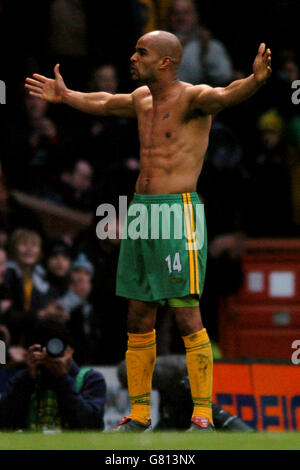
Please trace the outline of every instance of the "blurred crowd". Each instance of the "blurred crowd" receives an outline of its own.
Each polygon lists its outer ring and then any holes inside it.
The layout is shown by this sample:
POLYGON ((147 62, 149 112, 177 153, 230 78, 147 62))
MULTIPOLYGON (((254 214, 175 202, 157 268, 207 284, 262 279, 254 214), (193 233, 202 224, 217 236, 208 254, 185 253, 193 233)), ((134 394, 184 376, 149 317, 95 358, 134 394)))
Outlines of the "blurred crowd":
MULTIPOLYGON (((130 92, 137 86, 129 78, 129 60, 139 35, 154 29, 166 29, 177 35, 183 46, 183 58, 179 71, 179 79, 195 84, 206 83, 212 86, 224 86, 249 74, 259 44, 254 34, 235 25, 232 17, 222 23, 213 10, 215 2, 184 0, 130 0, 123 2, 85 2, 78 0, 49 0, 19 4, 20 12, 15 16, 14 3, 2 0, 0 4, 0 31, 9 38, 14 34, 20 41, 6 41, 3 53, 7 88, 7 113, 2 140, 0 190, 0 336, 9 346, 9 359, 13 364, 24 361, 28 336, 39 321, 50 320, 66 326, 76 343, 74 358, 78 364, 117 364, 124 357, 126 346, 126 300, 115 296, 114 290, 120 240, 99 240, 96 235, 96 208, 102 203, 118 203, 119 194, 132 198, 139 169, 139 148, 136 122, 127 118, 88 116, 63 106, 50 105, 26 93, 24 86, 25 77, 35 72, 52 77, 54 64, 60 63, 62 74, 68 87, 82 91, 130 92), (60 234, 49 233, 36 210, 16 196, 16 190, 38 200, 90 215, 92 223, 75 235, 63 229, 60 234)), ((212 338, 218 341, 217 313, 219 297, 240 288, 243 275, 240 262, 246 237, 299 237, 300 221, 300 118, 297 105, 292 103, 292 82, 300 80, 299 53, 284 37, 280 43, 270 41, 273 54, 273 74, 268 84, 249 101, 216 116, 213 122, 209 146, 197 189, 205 205, 209 238, 207 278, 201 307, 205 323, 212 338)), ((168 312, 163 309, 157 324, 161 331, 158 354, 180 353, 181 343, 168 312)))

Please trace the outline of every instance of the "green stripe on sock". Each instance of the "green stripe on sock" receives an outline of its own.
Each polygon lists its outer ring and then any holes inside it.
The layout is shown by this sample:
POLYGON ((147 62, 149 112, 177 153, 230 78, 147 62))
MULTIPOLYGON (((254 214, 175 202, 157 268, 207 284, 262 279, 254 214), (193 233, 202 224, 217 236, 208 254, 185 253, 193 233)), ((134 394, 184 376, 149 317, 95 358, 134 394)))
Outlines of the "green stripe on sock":
POLYGON ((153 342, 153 343, 141 346, 136 346, 128 345, 128 348, 131 349, 139 349, 148 348, 156 345, 156 342, 153 342))
POLYGON ((193 400, 193 404, 198 407, 203 407, 208 408, 206 407, 211 407, 212 403, 211 401, 206 404, 198 403, 194 401, 193 400))
POLYGON ((145 393, 147 394, 144 394, 136 396, 131 396, 129 397, 130 401, 132 399, 137 399, 145 397, 150 397, 150 393, 145 393))
POLYGON ((209 340, 208 342, 197 346, 186 347, 186 351, 187 349, 188 351, 193 349, 197 349, 205 347, 211 344, 209 340))
POLYGON ((133 404, 131 405, 136 405, 138 404, 150 406, 150 401, 136 400, 135 400, 131 402, 133 404))
POLYGON ((193 400, 201 400, 199 401, 204 400, 211 400, 212 397, 210 396, 208 397, 192 397, 193 400))

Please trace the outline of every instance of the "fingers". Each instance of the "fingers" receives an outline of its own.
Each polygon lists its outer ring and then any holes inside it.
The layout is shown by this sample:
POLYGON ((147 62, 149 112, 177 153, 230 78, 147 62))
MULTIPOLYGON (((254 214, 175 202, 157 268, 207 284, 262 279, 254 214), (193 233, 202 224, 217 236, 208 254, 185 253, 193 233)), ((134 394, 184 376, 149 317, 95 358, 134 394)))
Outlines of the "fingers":
POLYGON ((258 52, 259 55, 263 55, 265 51, 266 45, 265 43, 261 43, 259 47, 258 52))
POLYGON ((60 76, 60 72, 59 70, 60 64, 56 64, 54 68, 54 72, 56 77, 59 76, 60 76))
POLYGON ((34 72, 33 77, 41 81, 42 82, 47 82, 49 79, 46 77, 35 73, 34 72))
POLYGON ((30 84, 34 85, 41 88, 43 87, 43 82, 40 82, 40 81, 29 78, 26 78, 26 82, 30 84))
POLYGON ((25 87, 28 89, 37 93, 41 93, 40 94, 42 93, 42 89, 40 87, 34 86, 27 84, 25 84, 25 87))
POLYGON ((26 79, 27 83, 25 83, 25 89, 26 87, 29 91, 29 94, 32 96, 39 97, 37 98, 42 98, 43 88, 42 90, 43 85, 39 82, 36 81, 29 78, 26 79))
POLYGON ((28 351, 32 351, 36 349, 40 349, 41 347, 41 345, 39 344, 33 344, 35 345, 31 345, 28 349, 28 351))
POLYGON ((271 51, 268 47, 268 49, 266 49, 264 56, 264 58, 268 58, 271 57, 271 51))
POLYGON ((267 49, 263 58, 264 62, 268 68, 269 67, 271 66, 271 53, 270 49, 267 49))
POLYGON ((271 55, 271 51, 268 47, 268 49, 266 49, 266 45, 265 43, 261 43, 258 50, 258 54, 262 56, 264 56, 264 58, 265 58, 271 55))
POLYGON ((34 91, 30 91, 29 94, 32 96, 34 96, 38 98, 43 99, 42 94, 33 92, 34 91))
MULTIPOLYGON (((29 91, 30 89, 29 94, 33 96, 41 98, 42 96, 42 91, 45 81, 39 80, 41 79, 35 80, 28 77, 26 78, 25 89, 26 87, 29 91)), ((38 76, 36 78, 40 77, 43 78, 43 77, 36 74, 32 75, 34 76, 38 76)))
POLYGON ((41 346, 40 344, 34 344, 28 348, 27 356, 29 361, 33 363, 35 363, 39 361, 42 357, 41 346))
POLYGON ((26 79, 25 88, 26 88, 31 91, 30 92, 30 93, 31 95, 33 91, 36 95, 37 94, 41 95, 43 90, 43 84, 41 84, 41 82, 28 78, 26 79))

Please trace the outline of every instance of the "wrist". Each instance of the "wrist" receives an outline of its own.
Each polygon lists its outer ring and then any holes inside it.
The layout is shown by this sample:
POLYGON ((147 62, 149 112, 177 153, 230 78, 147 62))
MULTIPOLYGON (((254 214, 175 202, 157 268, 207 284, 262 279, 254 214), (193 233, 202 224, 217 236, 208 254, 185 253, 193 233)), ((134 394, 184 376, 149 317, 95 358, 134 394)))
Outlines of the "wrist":
POLYGON ((253 74, 253 78, 257 87, 258 88, 259 88, 265 84, 266 83, 266 79, 265 78, 263 79, 259 78, 256 74, 253 74))
POLYGON ((64 88, 66 89, 62 92, 61 98, 62 100, 61 102, 65 104, 68 104, 68 100, 71 94, 71 90, 68 89, 68 88, 64 88))

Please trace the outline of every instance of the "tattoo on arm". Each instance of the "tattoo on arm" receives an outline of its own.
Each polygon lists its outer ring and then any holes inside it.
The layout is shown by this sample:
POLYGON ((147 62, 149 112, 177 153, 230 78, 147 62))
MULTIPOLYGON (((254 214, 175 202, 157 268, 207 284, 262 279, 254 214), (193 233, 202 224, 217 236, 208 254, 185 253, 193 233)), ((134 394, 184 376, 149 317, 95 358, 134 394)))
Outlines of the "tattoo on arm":
POLYGON ((163 116, 163 120, 167 119, 168 118, 169 118, 170 113, 169 112, 167 113, 163 116))

